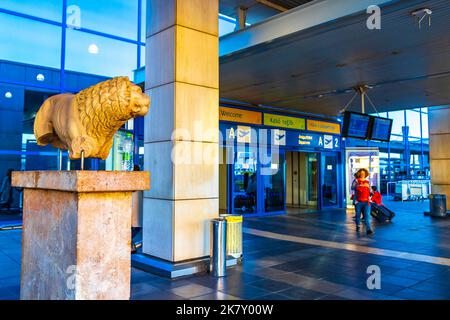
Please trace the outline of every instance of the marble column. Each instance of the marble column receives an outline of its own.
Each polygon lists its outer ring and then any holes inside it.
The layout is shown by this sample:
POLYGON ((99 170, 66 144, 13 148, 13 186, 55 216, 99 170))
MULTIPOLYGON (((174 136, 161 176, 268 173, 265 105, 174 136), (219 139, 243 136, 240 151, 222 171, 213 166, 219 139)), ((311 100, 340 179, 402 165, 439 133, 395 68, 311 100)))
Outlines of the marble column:
POLYGON ((432 193, 437 194, 445 194, 447 197, 447 209, 450 210, 449 206, 450 192, 450 106, 444 106, 440 107, 428 108, 429 122, 430 156, 430 167, 432 187, 432 193))
POLYGON ((20 298, 26 300, 126 300, 130 298, 131 254, 131 233, 132 191, 149 189, 150 180, 148 172, 66 171, 28 171, 26 172, 13 172, 12 181, 13 186, 24 188, 22 256, 20 298))
POLYGON ((150 95, 152 103, 151 110, 145 119, 145 170, 152 172, 152 189, 144 193, 143 224, 143 254, 173 263, 204 258, 209 256, 210 235, 210 220, 218 216, 218 74, 218 0, 149 0, 147 6, 146 69, 146 93, 150 95))

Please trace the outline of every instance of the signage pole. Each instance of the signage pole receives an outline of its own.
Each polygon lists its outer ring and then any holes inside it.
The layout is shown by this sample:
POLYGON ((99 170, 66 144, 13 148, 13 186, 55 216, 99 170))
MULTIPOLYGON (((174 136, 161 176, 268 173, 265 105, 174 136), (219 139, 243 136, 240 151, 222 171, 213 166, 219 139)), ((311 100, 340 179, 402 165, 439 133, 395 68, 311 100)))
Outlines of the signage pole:
POLYGON ((362 88, 361 90, 361 103, 362 113, 365 114, 365 92, 362 88))

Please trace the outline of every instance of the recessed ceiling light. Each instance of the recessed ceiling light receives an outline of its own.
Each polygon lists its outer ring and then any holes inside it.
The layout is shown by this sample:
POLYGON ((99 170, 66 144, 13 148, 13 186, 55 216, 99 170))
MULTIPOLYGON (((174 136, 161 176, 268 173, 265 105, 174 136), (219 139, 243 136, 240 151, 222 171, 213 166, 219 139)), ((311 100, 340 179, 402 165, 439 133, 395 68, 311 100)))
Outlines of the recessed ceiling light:
POLYGON ((5 98, 9 99, 12 98, 12 93, 9 91, 8 91, 4 94, 5 98))
POLYGON ((90 44, 88 48, 88 52, 92 54, 98 54, 99 50, 98 46, 95 44, 90 44))
POLYGON ((36 80, 41 82, 45 80, 45 76, 44 75, 40 73, 40 75, 39 73, 36 77, 36 80))

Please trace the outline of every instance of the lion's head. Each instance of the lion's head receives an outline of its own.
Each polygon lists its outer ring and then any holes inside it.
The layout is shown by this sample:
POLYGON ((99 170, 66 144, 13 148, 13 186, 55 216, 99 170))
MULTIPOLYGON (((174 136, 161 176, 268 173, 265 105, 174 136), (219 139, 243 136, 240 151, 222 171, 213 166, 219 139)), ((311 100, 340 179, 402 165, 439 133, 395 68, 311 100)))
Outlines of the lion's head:
POLYGON ((97 138, 102 137, 110 138, 125 122, 132 118, 139 116, 143 116, 148 112, 150 104, 150 98, 142 91, 140 87, 134 84, 126 77, 117 77, 100 83, 81 91, 76 96, 77 105, 82 123, 89 135, 97 138))

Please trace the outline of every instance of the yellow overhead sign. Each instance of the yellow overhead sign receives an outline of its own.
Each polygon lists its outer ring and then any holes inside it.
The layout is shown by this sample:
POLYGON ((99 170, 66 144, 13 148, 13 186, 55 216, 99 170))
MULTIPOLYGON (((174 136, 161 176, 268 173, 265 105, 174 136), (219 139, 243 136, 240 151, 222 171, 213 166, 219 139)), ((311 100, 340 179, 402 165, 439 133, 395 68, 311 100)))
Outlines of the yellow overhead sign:
POLYGON ((340 124, 338 123, 327 122, 323 121, 313 120, 308 119, 307 122, 307 130, 309 131, 322 132, 327 133, 340 134, 340 124))
POLYGON ((287 116, 283 116, 274 114, 269 114, 265 113, 264 116, 264 125, 269 126, 279 127, 291 129, 305 130, 305 120, 306 119, 287 116))
POLYGON ((262 113, 253 111, 223 107, 219 107, 219 120, 223 121, 227 121, 243 123, 262 125, 262 113))

